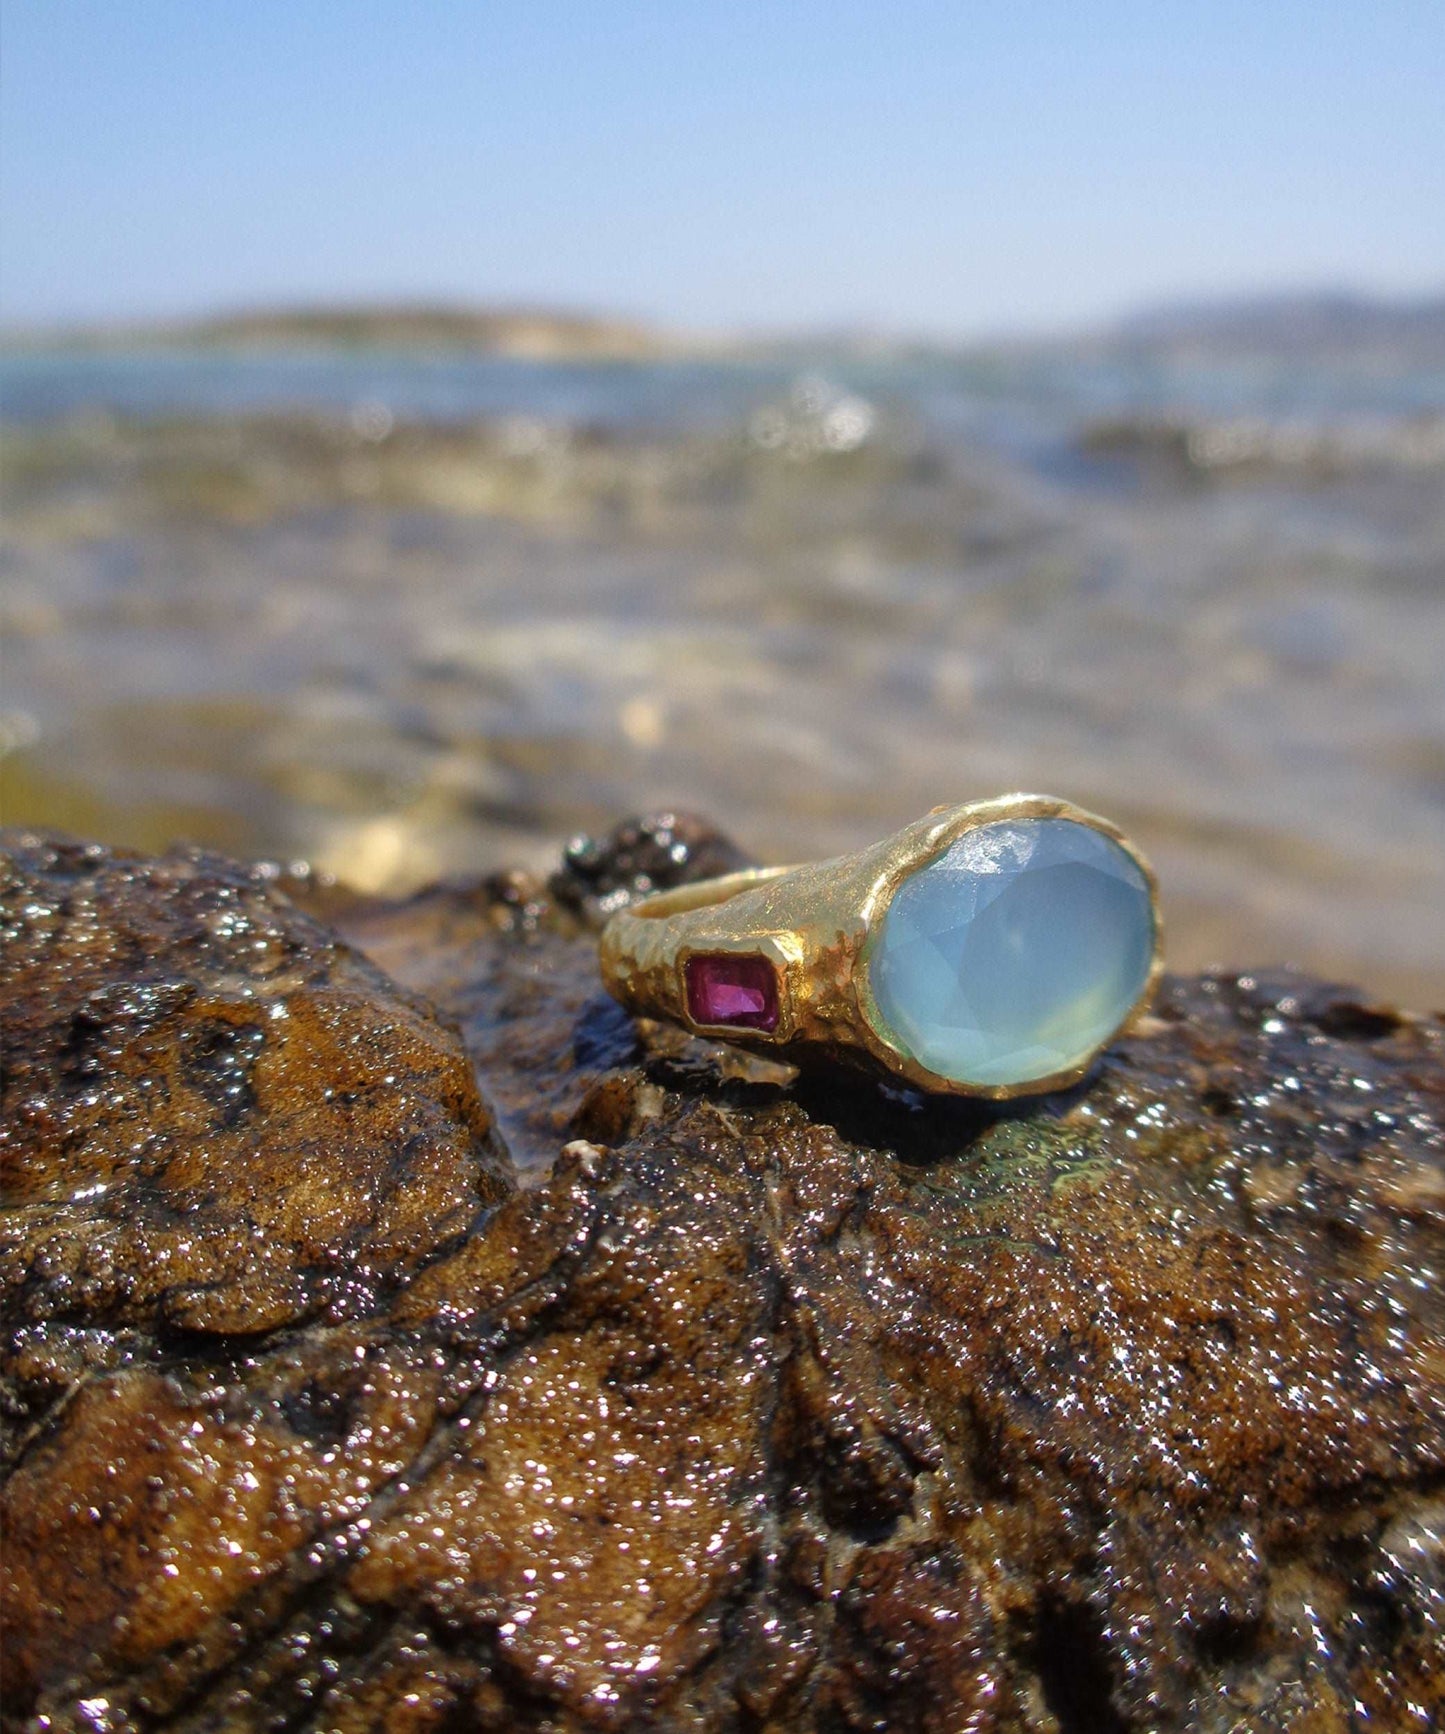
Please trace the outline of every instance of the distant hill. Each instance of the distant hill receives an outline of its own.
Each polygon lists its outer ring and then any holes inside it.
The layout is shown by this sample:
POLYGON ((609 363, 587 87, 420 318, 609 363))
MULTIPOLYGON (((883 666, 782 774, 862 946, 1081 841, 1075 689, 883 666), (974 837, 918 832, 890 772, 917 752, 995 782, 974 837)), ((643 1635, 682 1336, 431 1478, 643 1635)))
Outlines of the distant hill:
POLYGON ((22 341, 97 346, 171 346, 233 348, 392 348, 422 350, 462 350, 538 359, 635 359, 675 353, 683 346, 668 334, 637 322, 545 309, 486 309, 442 304, 378 306, 308 306, 245 311, 190 320, 26 334, 22 341))
POLYGON ((1339 291, 1171 304, 1139 312, 1116 324, 1105 338, 1110 347, 1177 354, 1194 353, 1211 358, 1259 354, 1284 359, 1302 359, 1308 356, 1372 355, 1409 360, 1419 365, 1445 365, 1445 295, 1407 301, 1387 301, 1339 291))
POLYGON ((832 359, 948 358, 964 354, 1094 354, 1208 362, 1260 357, 1283 362, 1348 358, 1404 367, 1445 368, 1445 295, 1394 302, 1340 291, 1181 302, 1142 310, 1098 331, 1045 337, 978 341, 912 338, 887 332, 828 330, 702 336, 612 317, 534 307, 491 308, 454 304, 311 305, 256 309, 194 319, 0 334, 7 348, 51 348, 379 349, 468 352, 544 360, 642 360, 703 355, 760 357, 800 366, 825 365, 832 359))

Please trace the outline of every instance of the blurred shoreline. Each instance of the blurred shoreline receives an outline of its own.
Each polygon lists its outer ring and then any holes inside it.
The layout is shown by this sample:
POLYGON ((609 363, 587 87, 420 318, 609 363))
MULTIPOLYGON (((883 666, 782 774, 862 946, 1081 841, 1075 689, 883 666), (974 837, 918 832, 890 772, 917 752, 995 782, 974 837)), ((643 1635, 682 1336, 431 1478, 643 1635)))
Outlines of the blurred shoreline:
POLYGON ((859 341, 667 350, 631 327, 548 325, 540 314, 440 348, 442 327, 319 324, 302 344, 289 314, 193 344, 29 343, 0 353, 5 485, 3 816, 155 848, 181 833, 244 854, 304 857, 362 886, 385 888, 554 854, 560 837, 646 806, 706 809, 760 855, 784 859, 852 849, 940 802, 1029 787, 1071 796, 1124 822, 1161 868, 1175 964, 1293 962, 1428 1009, 1445 1002, 1445 368, 1433 367, 1445 306, 1316 314, 1313 339, 1296 348, 1213 316, 1094 340, 940 353, 859 341))
POLYGON ((1344 360, 1434 372, 1445 368, 1445 294, 1390 299, 1339 290, 1166 303, 1141 309, 1104 325, 1046 334, 987 333, 968 337, 901 333, 883 328, 842 330, 698 330, 642 318, 547 306, 488 306, 454 302, 368 302, 252 307, 188 317, 14 325, 0 328, 0 352, 128 350, 393 350, 439 354, 484 354, 536 360, 633 360, 824 356, 886 359, 1037 355, 1128 356, 1153 362, 1259 359, 1292 365, 1344 360))

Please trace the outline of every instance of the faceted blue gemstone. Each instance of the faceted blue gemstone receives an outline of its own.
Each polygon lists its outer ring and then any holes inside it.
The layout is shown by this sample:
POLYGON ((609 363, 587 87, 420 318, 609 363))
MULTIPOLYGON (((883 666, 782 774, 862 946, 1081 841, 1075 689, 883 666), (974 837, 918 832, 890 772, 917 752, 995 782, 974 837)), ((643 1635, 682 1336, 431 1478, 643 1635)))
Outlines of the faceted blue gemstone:
POLYGON ((932 1071, 961 1085, 1018 1086, 1078 1066, 1116 1031, 1137 1000, 1148 978, 1155 939, 1150 894, 1144 875, 1124 849, 1100 831, 1066 818, 1003 820, 974 829, 900 885, 886 910, 869 958, 869 980, 885 1036, 932 1071))

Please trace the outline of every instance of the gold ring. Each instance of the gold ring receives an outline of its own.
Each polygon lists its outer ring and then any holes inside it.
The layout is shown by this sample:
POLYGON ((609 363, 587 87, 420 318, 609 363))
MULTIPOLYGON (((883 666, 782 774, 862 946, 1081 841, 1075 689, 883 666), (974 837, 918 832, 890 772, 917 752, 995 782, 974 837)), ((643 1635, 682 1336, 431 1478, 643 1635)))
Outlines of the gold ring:
POLYGON ((1101 1051, 1143 1015, 1163 967, 1156 880, 1144 857, 1114 825, 1059 798, 1020 794, 936 811, 892 837, 852 856, 803 866, 751 869, 656 895, 611 916, 600 939, 601 972, 607 989, 633 1012, 673 1020, 693 1032, 802 1059, 819 1052, 934 1092, 1003 1099, 1065 1087, 1081 1080, 1101 1051))

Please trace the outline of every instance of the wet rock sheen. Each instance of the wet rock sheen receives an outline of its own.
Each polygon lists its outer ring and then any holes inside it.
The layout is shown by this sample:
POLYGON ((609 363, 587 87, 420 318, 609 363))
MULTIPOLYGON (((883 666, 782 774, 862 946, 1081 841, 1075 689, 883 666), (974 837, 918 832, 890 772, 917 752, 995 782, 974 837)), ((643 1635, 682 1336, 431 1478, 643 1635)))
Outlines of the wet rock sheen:
MULTIPOLYGON (((16 837, 0 860, 0 1513, 5 1725, 78 1730, 725 1731, 729 1734, 1060 1734, 1445 1727, 1445 1029, 1294 976, 1167 980, 1150 1021, 1111 1050, 1087 1086, 1004 1113, 970 1101, 915 1106, 854 1077, 805 1076, 625 1015, 599 989, 591 915, 646 859, 648 888, 686 870, 641 823, 584 850, 585 882, 566 907, 520 873, 390 904, 337 896, 189 852, 152 860, 16 837)), ((727 853, 689 820, 690 859, 727 853)))

